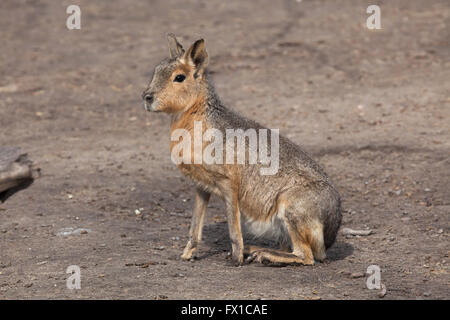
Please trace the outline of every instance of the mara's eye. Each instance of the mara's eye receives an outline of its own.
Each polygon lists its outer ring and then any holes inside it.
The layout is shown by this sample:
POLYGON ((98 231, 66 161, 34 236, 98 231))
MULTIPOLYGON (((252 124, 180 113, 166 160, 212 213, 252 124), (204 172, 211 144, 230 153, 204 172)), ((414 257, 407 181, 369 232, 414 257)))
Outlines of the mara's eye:
POLYGON ((181 74, 177 75, 174 79, 174 82, 183 82, 185 79, 186 78, 185 75, 181 74))

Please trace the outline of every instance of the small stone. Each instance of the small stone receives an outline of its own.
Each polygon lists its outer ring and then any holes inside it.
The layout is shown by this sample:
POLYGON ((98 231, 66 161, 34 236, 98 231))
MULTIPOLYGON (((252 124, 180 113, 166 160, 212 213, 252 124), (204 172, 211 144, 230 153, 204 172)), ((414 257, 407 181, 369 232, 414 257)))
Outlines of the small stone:
POLYGON ((429 292, 425 292, 424 291, 423 296, 427 297, 431 296, 431 293, 429 292))
POLYGON ((361 278, 365 276, 364 273, 360 272, 356 272, 358 273, 353 273, 351 274, 351 278, 361 278))
POLYGON ((0 87, 0 93, 3 92, 8 93, 12 93, 17 91, 18 90, 18 86, 15 84, 11 84, 4 86, 0 87))
POLYGON ((55 234, 58 236, 66 236, 80 234, 85 234, 82 232, 88 233, 91 231, 90 229, 80 228, 75 229, 71 227, 66 227, 68 228, 62 228, 55 234))

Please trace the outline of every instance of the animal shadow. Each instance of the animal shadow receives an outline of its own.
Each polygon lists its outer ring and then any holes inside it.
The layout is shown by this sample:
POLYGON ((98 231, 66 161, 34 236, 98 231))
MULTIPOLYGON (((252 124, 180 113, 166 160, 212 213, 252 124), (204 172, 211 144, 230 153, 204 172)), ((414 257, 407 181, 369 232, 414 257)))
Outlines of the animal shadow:
POLYGON ((4 203, 7 199, 16 193, 20 191, 29 187, 34 181, 33 179, 25 179, 20 185, 9 189, 5 191, 0 193, 0 203, 4 203))

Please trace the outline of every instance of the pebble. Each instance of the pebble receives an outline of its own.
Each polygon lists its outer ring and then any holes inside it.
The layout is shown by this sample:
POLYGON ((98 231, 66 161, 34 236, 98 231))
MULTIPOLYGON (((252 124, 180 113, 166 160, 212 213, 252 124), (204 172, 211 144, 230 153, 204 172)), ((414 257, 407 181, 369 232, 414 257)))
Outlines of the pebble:
POLYGON ((3 86, 0 87, 0 92, 11 93, 15 92, 19 89, 18 88, 17 84, 12 83, 12 84, 7 85, 3 86))
POLYGON ((80 234, 86 234, 90 232, 91 232, 91 230, 86 228, 79 228, 75 229, 71 227, 66 227, 68 228, 62 228, 55 234, 58 236, 64 236, 80 234))
POLYGON ((351 274, 351 278, 361 278, 365 276, 364 273, 360 272, 356 272, 358 273, 353 273, 351 274))

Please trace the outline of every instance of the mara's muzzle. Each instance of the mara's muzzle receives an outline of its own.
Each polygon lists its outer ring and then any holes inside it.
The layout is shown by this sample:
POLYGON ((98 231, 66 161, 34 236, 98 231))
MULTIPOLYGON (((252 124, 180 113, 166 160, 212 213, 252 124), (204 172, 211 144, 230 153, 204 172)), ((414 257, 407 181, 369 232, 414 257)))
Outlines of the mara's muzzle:
POLYGON ((144 109, 147 111, 157 111, 156 108, 157 104, 153 93, 150 93, 144 92, 142 96, 144 103, 144 109))

